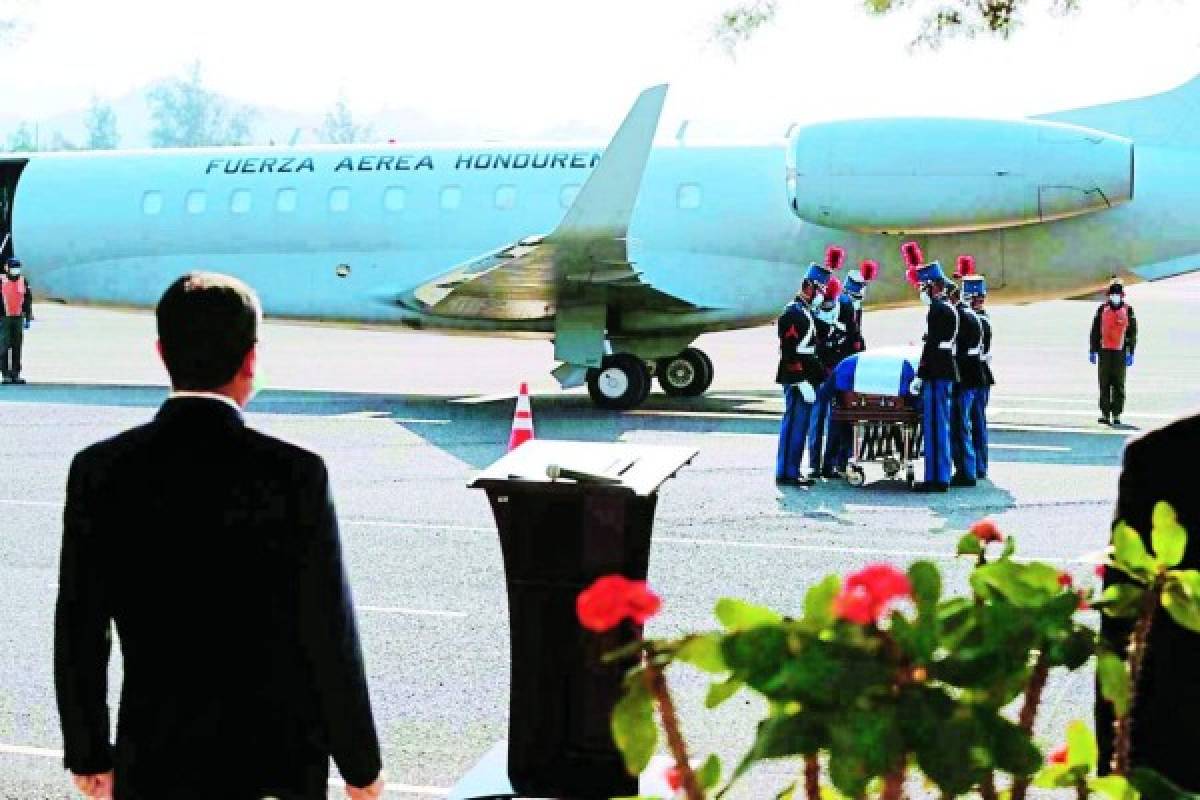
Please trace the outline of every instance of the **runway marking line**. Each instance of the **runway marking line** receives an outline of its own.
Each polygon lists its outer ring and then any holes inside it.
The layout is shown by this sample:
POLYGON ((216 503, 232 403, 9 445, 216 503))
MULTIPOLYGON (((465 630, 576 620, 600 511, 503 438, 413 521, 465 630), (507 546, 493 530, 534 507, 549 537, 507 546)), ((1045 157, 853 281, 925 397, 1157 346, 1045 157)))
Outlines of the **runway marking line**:
POLYGON ((378 613, 413 616, 425 616, 459 618, 464 618, 469 615, 465 612, 438 610, 429 610, 369 605, 356 605, 356 610, 378 613))
MULTIPOLYGON (((45 758, 61 759, 65 753, 61 750, 18 745, 0 744, 0 753, 15 755, 21 755, 45 758)), ((386 791, 392 792, 436 796, 446 796, 451 792, 449 788, 424 785, 415 785, 393 782, 387 782, 384 787, 386 791)), ((336 778, 330 778, 329 785, 336 787, 345 787, 344 782, 336 778)))

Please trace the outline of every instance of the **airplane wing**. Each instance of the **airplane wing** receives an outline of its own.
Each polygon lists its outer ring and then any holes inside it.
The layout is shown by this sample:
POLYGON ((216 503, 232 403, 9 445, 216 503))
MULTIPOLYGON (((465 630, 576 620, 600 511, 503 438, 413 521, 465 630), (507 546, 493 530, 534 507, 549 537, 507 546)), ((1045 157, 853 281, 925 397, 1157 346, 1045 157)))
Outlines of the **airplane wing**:
POLYGON ((617 310, 695 311, 698 306, 652 287, 628 258, 628 228, 668 87, 661 85, 643 91, 556 229, 548 235, 530 236, 472 259, 408 292, 400 301, 405 307, 436 316, 504 321, 532 320, 572 316, 569 309, 600 306, 617 310))

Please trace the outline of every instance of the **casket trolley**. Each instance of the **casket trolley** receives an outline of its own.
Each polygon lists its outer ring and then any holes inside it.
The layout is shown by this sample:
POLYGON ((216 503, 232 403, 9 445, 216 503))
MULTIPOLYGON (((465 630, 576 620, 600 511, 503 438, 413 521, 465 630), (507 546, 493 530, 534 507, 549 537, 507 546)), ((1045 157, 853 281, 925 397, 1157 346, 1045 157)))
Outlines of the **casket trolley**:
POLYGON ((921 416, 918 399, 909 393, 919 356, 917 352, 906 348, 883 348, 850 356, 839 363, 834 372, 835 388, 831 421, 837 423, 849 423, 853 432, 851 458, 844 477, 851 486, 860 487, 866 484, 865 462, 880 463, 885 476, 892 480, 903 473, 910 488, 915 480, 914 461, 922 455, 921 416))

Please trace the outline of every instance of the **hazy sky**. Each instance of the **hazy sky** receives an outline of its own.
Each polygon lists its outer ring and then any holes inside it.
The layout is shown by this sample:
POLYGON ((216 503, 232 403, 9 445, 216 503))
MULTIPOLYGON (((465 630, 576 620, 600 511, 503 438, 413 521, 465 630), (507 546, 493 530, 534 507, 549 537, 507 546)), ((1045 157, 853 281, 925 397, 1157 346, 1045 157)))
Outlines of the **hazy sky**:
POLYGON ((579 121, 613 127, 641 87, 668 80, 672 85, 663 130, 673 133, 682 119, 692 119, 692 134, 781 133, 788 122, 874 114, 921 113, 1016 116, 1160 91, 1200 73, 1200 3, 1183 0, 1086 0, 1084 12, 1065 22, 1035 14, 1034 24, 1012 41, 955 41, 936 53, 906 51, 916 23, 911 13, 877 20, 861 12, 861 0, 779 0, 784 11, 775 25, 743 48, 734 62, 707 40, 715 15, 729 0, 424 0, 339 0, 301 3, 270 0, 0 0, 0 9, 21 7, 33 28, 23 41, 0 48, 0 113, 33 118, 86 104, 90 95, 116 96, 201 59, 209 86, 254 104, 323 112, 344 91, 356 113, 365 115, 389 106, 417 108, 440 120, 480 119, 500 133, 515 135, 579 121))

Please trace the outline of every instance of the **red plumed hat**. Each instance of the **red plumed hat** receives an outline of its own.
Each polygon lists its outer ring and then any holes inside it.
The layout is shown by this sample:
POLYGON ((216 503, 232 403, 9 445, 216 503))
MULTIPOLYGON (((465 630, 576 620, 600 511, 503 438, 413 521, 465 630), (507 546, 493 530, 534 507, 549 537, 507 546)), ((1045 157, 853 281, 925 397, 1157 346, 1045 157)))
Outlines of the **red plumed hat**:
POLYGON ((901 251, 906 265, 911 268, 920 267, 924 262, 923 255, 919 245, 914 241, 904 243, 901 247, 901 251))
POLYGON ((842 291, 842 282, 835 276, 830 278, 826 285, 823 293, 826 301, 833 301, 838 299, 842 291))
POLYGON ((826 248, 825 259, 825 264, 828 269, 835 271, 841 267, 844 261, 845 255, 844 249, 836 245, 832 245, 826 248))
POLYGON ((908 266, 906 273, 905 278, 908 283, 914 287, 917 287, 919 283, 918 279, 917 268, 916 266, 908 266))
POLYGON ((975 274, 975 261, 972 255, 958 255, 955 276, 959 278, 969 276, 975 274))
POLYGON ((876 261, 870 260, 863 260, 860 265, 860 272, 864 281, 867 282, 873 281, 878 275, 880 267, 876 261))

